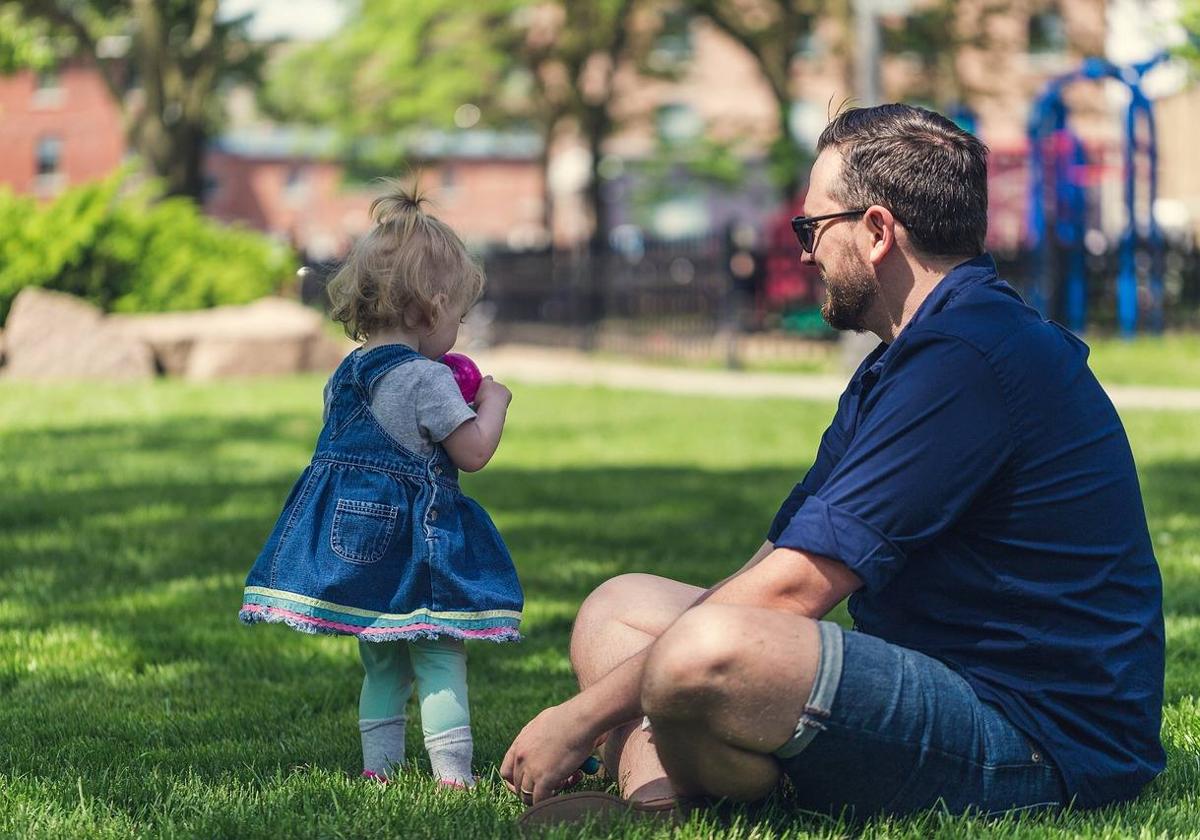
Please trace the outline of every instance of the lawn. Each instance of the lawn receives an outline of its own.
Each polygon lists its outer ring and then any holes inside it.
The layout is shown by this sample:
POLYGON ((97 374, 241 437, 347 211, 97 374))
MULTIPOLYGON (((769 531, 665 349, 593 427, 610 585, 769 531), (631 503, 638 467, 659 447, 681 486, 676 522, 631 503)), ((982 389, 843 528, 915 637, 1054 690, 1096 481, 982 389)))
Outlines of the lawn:
MULTIPOLYGON (((514 837, 518 804, 502 790, 493 772, 513 734, 539 709, 568 696, 574 684, 564 651, 573 615, 583 595, 605 578, 630 570, 657 572, 700 584, 713 582, 745 559, 759 544, 775 506, 808 464, 833 406, 795 401, 733 401, 518 385, 506 440, 492 465, 463 483, 493 514, 517 559, 529 601, 520 646, 474 646, 470 673, 480 786, 470 794, 441 791, 416 767, 388 789, 360 781, 356 708, 360 668, 350 639, 302 636, 277 626, 244 628, 235 620, 243 578, 296 474, 308 457, 319 423, 320 380, 303 378, 273 382, 198 386, 175 382, 105 387, 0 385, 0 827, 5 837, 514 837)), ((1200 833, 1200 435, 1200 414, 1141 412, 1125 416, 1139 462, 1154 539, 1166 580, 1168 663, 1165 733, 1170 767, 1135 804, 1088 814, 989 822, 936 815, 851 829, 838 823, 788 815, 785 798, 756 809, 693 818, 680 836, 907 837, 1159 837, 1200 833)), ((410 727, 410 755, 418 756, 419 728, 410 727)), ((630 826, 621 836, 651 836, 651 829, 630 826)))
MULTIPOLYGON (((1133 385, 1180 388, 1200 388, 1200 334, 1174 333, 1157 336, 1144 335, 1128 340, 1113 336, 1088 333, 1082 337, 1090 347, 1089 364, 1104 385, 1133 385)), ((759 358, 743 360, 743 369, 756 372, 843 375, 841 352, 836 342, 811 342, 804 345, 803 355, 796 358, 763 359, 759 358)), ((726 367, 724 359, 714 359, 704 362, 668 358, 650 358, 651 363, 675 367, 696 367, 719 369, 726 367)), ((625 361, 629 359, 612 353, 608 358, 625 361)))

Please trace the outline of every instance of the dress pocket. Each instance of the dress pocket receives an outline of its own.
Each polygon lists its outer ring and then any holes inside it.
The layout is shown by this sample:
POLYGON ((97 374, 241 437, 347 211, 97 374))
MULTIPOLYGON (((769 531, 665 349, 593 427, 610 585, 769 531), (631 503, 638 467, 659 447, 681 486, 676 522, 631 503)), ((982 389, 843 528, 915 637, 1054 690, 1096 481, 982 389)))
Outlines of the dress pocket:
POLYGON ((385 553, 391 540, 399 508, 391 505, 342 498, 338 499, 331 529, 330 545, 336 555, 351 563, 368 564, 377 562, 385 553))

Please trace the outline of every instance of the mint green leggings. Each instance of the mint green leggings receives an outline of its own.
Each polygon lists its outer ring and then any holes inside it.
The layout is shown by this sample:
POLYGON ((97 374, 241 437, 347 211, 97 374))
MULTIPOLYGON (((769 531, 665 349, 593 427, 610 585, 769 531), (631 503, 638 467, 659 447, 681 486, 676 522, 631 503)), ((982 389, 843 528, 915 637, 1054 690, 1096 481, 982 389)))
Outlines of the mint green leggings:
POLYGON ((466 651, 463 641, 447 638, 410 641, 358 642, 365 673, 360 699, 360 720, 376 720, 396 717, 403 714, 415 683, 419 699, 423 734, 427 738, 453 729, 470 725, 466 673, 466 651))

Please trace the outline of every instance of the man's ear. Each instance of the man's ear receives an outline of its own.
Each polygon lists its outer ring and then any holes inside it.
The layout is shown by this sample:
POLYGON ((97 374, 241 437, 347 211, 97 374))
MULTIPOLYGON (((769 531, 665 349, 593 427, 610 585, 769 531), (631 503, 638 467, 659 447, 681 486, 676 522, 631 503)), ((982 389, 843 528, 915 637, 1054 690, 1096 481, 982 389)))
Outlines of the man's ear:
POLYGON ((864 214, 863 222, 871 238, 871 246, 868 258, 872 265, 878 266, 896 244, 895 217, 888 209, 879 205, 871 205, 864 214))

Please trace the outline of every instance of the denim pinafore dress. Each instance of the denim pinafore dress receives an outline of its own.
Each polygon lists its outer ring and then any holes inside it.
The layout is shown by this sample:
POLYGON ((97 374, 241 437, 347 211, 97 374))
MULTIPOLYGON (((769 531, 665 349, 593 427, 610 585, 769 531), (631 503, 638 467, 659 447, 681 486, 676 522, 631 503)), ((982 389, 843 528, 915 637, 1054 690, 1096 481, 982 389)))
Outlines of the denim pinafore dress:
POLYGON ((327 416, 312 459, 293 488, 273 530, 248 575, 239 617, 244 623, 281 622, 303 632, 343 634, 374 641, 440 637, 516 641, 524 598, 510 554, 487 512, 460 491, 456 469, 440 444, 428 458, 412 453, 386 433, 369 409, 372 388, 386 372, 420 357, 404 345, 389 345, 349 354, 331 379, 327 416))

